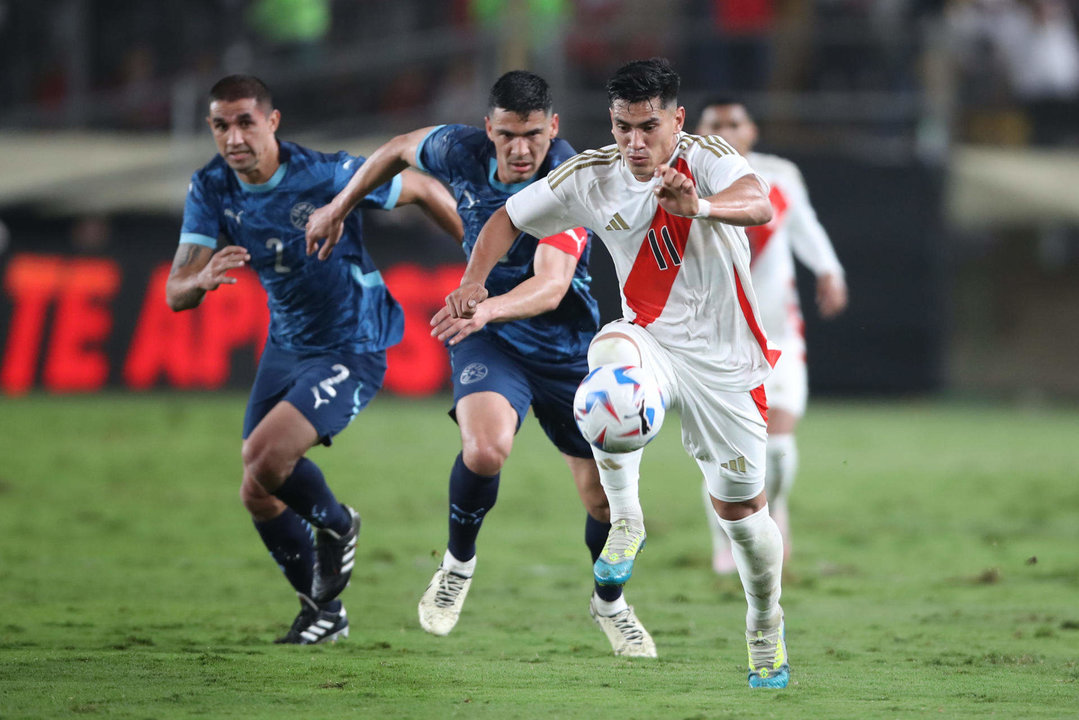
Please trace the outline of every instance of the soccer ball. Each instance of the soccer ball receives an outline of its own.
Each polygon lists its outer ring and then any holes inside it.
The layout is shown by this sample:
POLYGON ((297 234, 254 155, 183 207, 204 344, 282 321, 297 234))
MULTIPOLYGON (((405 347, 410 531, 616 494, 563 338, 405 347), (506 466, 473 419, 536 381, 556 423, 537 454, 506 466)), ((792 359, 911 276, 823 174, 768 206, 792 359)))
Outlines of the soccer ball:
POLYGON ((612 364, 598 366, 584 378, 575 394, 573 407, 575 420, 585 439, 597 448, 612 453, 626 453, 642 448, 659 432, 665 415, 665 403, 658 384, 653 375, 642 367, 612 364))

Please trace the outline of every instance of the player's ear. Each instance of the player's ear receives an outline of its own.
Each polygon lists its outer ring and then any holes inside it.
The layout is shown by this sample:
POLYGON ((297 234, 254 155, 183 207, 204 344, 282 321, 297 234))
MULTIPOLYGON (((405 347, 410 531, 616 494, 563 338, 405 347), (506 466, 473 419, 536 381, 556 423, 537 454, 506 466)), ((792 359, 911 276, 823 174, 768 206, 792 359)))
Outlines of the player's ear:
POLYGON ((559 117, 557 113, 553 113, 551 118, 550 125, 550 136, 553 140, 553 138, 557 137, 559 128, 559 117))
POLYGON ((268 123, 271 131, 276 132, 280 124, 280 120, 281 116, 279 110, 273 109, 270 113, 268 117, 268 123))
POLYGON ((680 132, 684 126, 686 114, 685 106, 679 106, 674 113, 675 123, 675 128, 676 132, 680 132))

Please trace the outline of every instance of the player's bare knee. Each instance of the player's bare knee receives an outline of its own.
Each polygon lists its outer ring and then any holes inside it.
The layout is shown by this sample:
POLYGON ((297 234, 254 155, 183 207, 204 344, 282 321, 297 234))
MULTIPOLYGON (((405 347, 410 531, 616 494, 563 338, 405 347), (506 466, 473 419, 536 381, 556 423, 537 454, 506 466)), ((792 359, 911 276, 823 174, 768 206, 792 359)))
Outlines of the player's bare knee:
POLYGON ((283 457, 272 448, 268 443, 253 441, 249 438, 243 445, 242 455, 245 477, 250 477, 268 492, 273 492, 285 481, 295 465, 296 459, 283 457))
POLYGON ((731 521, 737 521, 749 516, 757 512, 767 504, 766 494, 762 492, 756 496, 747 500, 734 502, 719 500, 713 496, 712 501, 714 507, 719 517, 724 520, 731 521))
POLYGON ((464 444, 462 452, 462 459, 466 467, 473 472, 482 476, 494 476, 500 472, 510 452, 510 448, 502 443, 494 442, 477 441, 464 444))
POLYGON ((589 369, 593 369, 601 365, 613 364, 641 366, 642 361, 640 352, 635 342, 627 335, 617 332, 609 332, 598 335, 592 342, 589 347, 587 356, 589 369))

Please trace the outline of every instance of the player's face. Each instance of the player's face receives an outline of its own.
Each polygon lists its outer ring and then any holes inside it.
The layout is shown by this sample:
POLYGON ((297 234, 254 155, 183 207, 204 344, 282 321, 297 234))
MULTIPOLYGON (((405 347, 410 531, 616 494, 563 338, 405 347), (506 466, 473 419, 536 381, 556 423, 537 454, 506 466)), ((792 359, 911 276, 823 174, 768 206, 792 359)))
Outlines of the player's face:
POLYGON ((517 113, 499 108, 494 108, 485 120, 486 133, 495 146, 497 163, 497 178, 501 183, 512 184, 527 180, 535 175, 546 156, 552 141, 558 134, 558 115, 536 110, 523 117, 517 113))
POLYGON ((281 116, 276 109, 267 114, 254 98, 247 98, 233 101, 215 100, 210 105, 210 113, 207 120, 213 134, 219 152, 231 168, 251 183, 264 182, 278 167, 278 148, 275 134, 281 116))
POLYGON ((640 181, 650 181, 657 166, 667 162, 674 151, 685 117, 685 109, 680 106, 663 107, 658 97, 651 100, 633 103, 616 100, 610 108, 613 136, 632 174, 640 181))
POLYGON ((757 140, 757 127, 742 104, 730 104, 728 105, 713 105, 706 107, 701 116, 696 132, 701 135, 718 135, 735 148, 740 154, 745 155, 751 151, 757 140))

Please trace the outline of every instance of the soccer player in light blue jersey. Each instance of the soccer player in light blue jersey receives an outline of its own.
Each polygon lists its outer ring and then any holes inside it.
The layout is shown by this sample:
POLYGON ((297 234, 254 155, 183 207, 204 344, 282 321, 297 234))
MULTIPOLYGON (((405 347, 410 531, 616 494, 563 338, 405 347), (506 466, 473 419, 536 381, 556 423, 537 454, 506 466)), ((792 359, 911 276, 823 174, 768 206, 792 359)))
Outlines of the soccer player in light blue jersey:
MULTIPOLYGON (((450 470, 448 546, 442 561, 418 606, 421 626, 434 635, 447 635, 457 623, 476 566, 476 541, 483 519, 496 502, 501 470, 512 449, 514 436, 531 407, 546 435, 564 456, 586 510, 585 539, 594 562, 602 550, 610 528, 610 512, 591 450, 577 428, 572 413, 572 398, 587 369, 587 348, 598 326, 598 308, 589 290, 588 265, 591 233, 580 227, 551 237, 537 238, 521 232, 487 280, 491 297, 473 317, 435 335, 448 343, 453 374, 455 404, 451 412, 459 427, 463 447, 450 470)), ((463 249, 468 257, 483 224, 515 193, 542 178, 576 152, 557 136, 558 124, 547 82, 531 72, 513 71, 502 76, 491 89, 484 129, 463 125, 435 125, 397 136, 374 152, 334 201, 312 213, 307 226, 308 251, 326 259, 339 253, 344 218, 374 188, 409 166, 423 170, 451 186, 465 230, 463 249)), ((656 657, 655 644, 623 596, 621 587, 594 585, 589 612, 605 632, 617 656, 656 657)))
MULTIPOLYGON (((348 636, 348 619, 338 596, 349 583, 361 520, 356 512, 336 499, 317 465, 304 455, 314 444, 329 444, 380 389, 386 369, 386 349, 402 339, 403 312, 386 287, 363 245, 360 217, 354 212, 344 219, 340 250, 330 262, 319 262, 305 253, 304 228, 309 214, 341 191, 364 159, 344 153, 324 154, 276 138, 280 115, 265 84, 253 76, 233 75, 220 80, 211 90, 208 122, 220 154, 194 174, 187 194, 179 246, 167 284, 167 302, 174 312, 198 307, 207 292, 238 281, 229 272, 246 265, 254 270, 267 293, 270 312, 269 333, 248 403, 243 429, 241 498, 269 552, 300 597, 301 609, 288 633, 276 642, 311 645, 348 636)), ((417 203, 458 239, 462 231, 451 196, 437 181, 412 171, 390 178, 359 201, 358 206, 387 209, 406 203, 417 203)))

